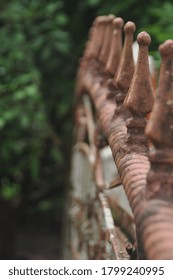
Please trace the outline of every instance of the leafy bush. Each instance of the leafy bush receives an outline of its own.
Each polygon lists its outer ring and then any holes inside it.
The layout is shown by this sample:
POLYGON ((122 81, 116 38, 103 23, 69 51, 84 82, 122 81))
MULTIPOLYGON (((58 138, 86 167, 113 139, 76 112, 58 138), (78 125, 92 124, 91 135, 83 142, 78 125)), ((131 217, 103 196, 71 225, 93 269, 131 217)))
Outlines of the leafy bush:
POLYGON ((34 197, 32 193, 39 192, 40 196, 45 193, 45 184, 48 192, 57 185, 59 181, 62 183, 62 176, 56 172, 64 169, 65 152, 63 154, 63 141, 60 140, 62 133, 67 133, 67 127, 70 125, 63 122, 68 114, 71 100, 68 96, 64 96, 62 90, 67 91, 70 83, 66 83, 66 75, 69 70, 64 68, 64 64, 67 62, 70 44, 70 40, 69 35, 65 27, 67 23, 68 19, 63 10, 63 1, 26 0, 24 1, 15 0, 2 3, 0 11, 0 35, 1 39, 0 54, 0 129, 1 133, 0 144, 1 166, 0 172, 1 184, 1 194, 4 199, 11 199, 20 202, 25 196, 34 197))

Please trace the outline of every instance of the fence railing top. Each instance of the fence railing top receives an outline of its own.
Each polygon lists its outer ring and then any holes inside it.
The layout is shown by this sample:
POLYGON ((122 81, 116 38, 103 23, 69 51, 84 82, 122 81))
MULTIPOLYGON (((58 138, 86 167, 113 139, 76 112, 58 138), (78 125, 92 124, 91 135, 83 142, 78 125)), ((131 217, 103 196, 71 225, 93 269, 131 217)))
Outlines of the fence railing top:
POLYGON ((159 48, 162 60, 159 80, 155 96, 149 69, 148 56, 148 50, 151 40, 150 36, 145 32, 141 32, 137 37, 137 41, 139 48, 137 63, 135 66, 133 55, 133 40, 136 27, 133 22, 128 22, 124 25, 123 19, 110 16, 98 17, 92 26, 81 65, 79 69, 77 80, 77 92, 79 97, 85 94, 89 94, 98 117, 98 122, 108 140, 119 174, 122 183, 126 192, 130 204, 133 211, 136 223, 138 236, 138 244, 142 247, 141 251, 146 253, 148 258, 169 258, 173 259, 173 251, 168 250, 169 247, 173 249, 173 239, 167 229, 170 228, 173 232, 173 224, 172 220, 173 210, 173 95, 173 40, 166 40, 159 48), (156 223, 160 216, 159 227, 166 228, 157 235, 156 227, 159 225, 156 223), (153 246, 155 238, 159 241, 163 238, 164 242, 159 244, 157 249, 153 246), (124 26, 124 43, 122 47, 123 27, 124 26), (169 212, 168 217, 165 215, 169 212))

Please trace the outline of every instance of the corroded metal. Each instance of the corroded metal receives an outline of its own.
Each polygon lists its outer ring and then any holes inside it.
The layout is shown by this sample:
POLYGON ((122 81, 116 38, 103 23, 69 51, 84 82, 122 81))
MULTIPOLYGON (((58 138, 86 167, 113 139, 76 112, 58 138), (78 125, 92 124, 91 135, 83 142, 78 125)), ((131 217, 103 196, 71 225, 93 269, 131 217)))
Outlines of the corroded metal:
POLYGON ((117 70, 119 62, 121 56, 122 48, 122 30, 124 23, 123 19, 119 17, 118 17, 113 20, 112 25, 113 30, 112 31, 112 37, 110 51, 107 62, 106 63, 106 70, 113 76, 114 76, 117 70))
POLYGON ((148 136, 153 143, 157 148, 172 148, 173 142, 172 143, 173 135, 172 123, 173 105, 173 83, 172 79, 173 71, 173 59, 172 55, 173 49, 173 40, 168 40, 159 47, 162 58, 162 62, 159 82, 157 95, 150 122, 147 128, 146 132, 148 136), (162 112, 162 114, 159 113, 162 112))
POLYGON ((149 70, 148 57, 148 47, 151 41, 151 39, 149 35, 145 32, 141 32, 137 37, 137 41, 139 45, 139 51, 137 63, 131 84, 127 95, 125 101, 126 106, 131 110, 131 112, 138 116, 146 116, 152 109, 154 101, 153 92, 150 76, 149 70))
MULTIPOLYGON (((124 46, 121 53, 121 41, 123 20, 111 15, 97 18, 93 25, 84 56, 82 60, 77 78, 78 109, 77 114, 79 120, 76 124, 79 134, 79 140, 87 143, 78 143, 78 149, 85 155, 85 159, 90 165, 89 169, 92 177, 87 181, 90 187, 82 191, 74 191, 74 199, 75 205, 72 209, 76 220, 73 227, 74 237, 78 239, 76 248, 81 249, 88 258, 103 259, 112 258, 114 252, 114 258, 119 259, 134 258, 137 251, 137 259, 173 259, 173 151, 173 84, 172 80, 173 62, 173 41, 169 40, 160 46, 160 51, 162 58, 162 63, 156 100, 154 101, 153 89, 148 64, 148 49, 151 39, 147 32, 141 32, 138 36, 139 51, 137 65, 134 65, 132 50, 132 46, 135 29, 135 23, 127 22, 124 28, 125 36, 124 46), (101 150, 105 146, 100 143, 103 136, 107 138, 119 176, 105 183, 101 154, 101 150), (121 207, 115 196, 115 190, 122 184, 133 214, 132 218, 121 207), (125 227, 131 237, 132 244, 125 238, 122 232, 125 227), (136 238, 133 233, 134 227, 128 228, 128 224, 135 222, 136 238), (114 217, 114 212, 119 219, 119 225, 114 217), (108 239, 112 245, 111 250, 108 244, 108 239), (131 256, 126 255, 126 250, 131 256)), ((79 251, 73 248, 75 255, 80 258, 79 251)), ((81 173, 86 176, 87 168, 81 173)))
POLYGON ((163 44, 159 48, 162 58, 162 63, 159 82, 158 90, 154 107, 152 112, 151 117, 146 129, 146 133, 148 137, 156 149, 150 153, 151 169, 148 175, 148 179, 147 194, 150 197, 154 197, 160 195, 169 196, 173 197, 173 82, 172 78, 173 74, 173 40, 168 40, 163 44))
POLYGON ((172 55, 173 51, 173 40, 168 40, 159 47, 162 58, 162 62, 158 90, 155 101, 150 120, 147 125, 146 130, 147 136, 154 146, 151 151, 149 157, 151 163, 151 167, 147 176, 147 182, 145 195, 148 201, 143 203, 143 211, 140 211, 137 219, 146 254, 149 259, 173 259, 173 194, 173 155, 172 151, 173 145, 173 86, 172 76, 173 72, 173 59, 172 55))
POLYGON ((99 196, 101 203, 104 215, 106 226, 107 229, 109 234, 109 241, 111 242, 115 255, 115 259, 119 260, 122 259, 129 259, 129 257, 126 250, 124 245, 125 241, 123 236, 121 232, 116 229, 112 215, 111 210, 106 197, 103 193, 100 193, 99 196))
POLYGON ((121 57, 119 66, 117 71, 118 71, 113 80, 113 84, 117 87, 120 92, 120 93, 116 98, 117 101, 121 100, 123 101, 126 94, 130 86, 131 81, 134 71, 134 63, 132 47, 133 41, 133 36, 136 28, 134 23, 129 21, 125 24, 124 28, 125 36, 125 40, 123 49, 121 57))
POLYGON ((131 145, 131 151, 134 150, 143 151, 144 155, 148 150, 148 146, 146 137, 144 133, 145 127, 147 122, 146 119, 147 114, 151 111, 153 106, 154 100, 154 96, 152 86, 149 69, 148 58, 148 47, 151 41, 150 36, 146 32, 142 32, 137 36, 137 41, 139 45, 139 51, 137 63, 131 84, 128 92, 124 101, 124 105, 131 111, 132 117, 127 120, 126 123, 128 129, 127 134, 128 132, 127 140, 131 145))
POLYGON ((105 65, 107 61, 109 55, 111 43, 112 33, 112 23, 115 17, 114 15, 110 15, 106 17, 105 22, 104 38, 101 50, 99 56, 100 61, 105 65))

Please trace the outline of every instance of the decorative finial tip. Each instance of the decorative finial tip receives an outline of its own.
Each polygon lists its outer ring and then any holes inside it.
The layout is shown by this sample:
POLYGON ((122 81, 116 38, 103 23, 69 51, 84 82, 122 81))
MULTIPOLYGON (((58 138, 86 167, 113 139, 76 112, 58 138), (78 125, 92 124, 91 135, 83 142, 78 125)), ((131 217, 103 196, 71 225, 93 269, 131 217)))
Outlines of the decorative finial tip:
POLYGON ((120 17, 118 17, 114 19, 113 22, 113 26, 117 29, 121 29, 123 27, 124 23, 123 19, 120 17))
POLYGON ((151 38, 149 34, 147 32, 143 31, 144 32, 140 32, 137 37, 137 41, 139 45, 142 45, 149 46, 151 42, 151 38))
POLYGON ((99 23, 103 24, 107 24, 105 23, 109 22, 108 16, 106 15, 102 16, 99 16, 98 23, 101 24, 99 23))
POLYGON ((107 17, 108 21, 111 22, 115 19, 115 15, 111 14, 110 13, 107 17))
POLYGON ((159 46, 159 50, 162 57, 165 56, 172 56, 173 52, 173 40, 169 39, 170 40, 167 40, 162 44, 159 46))
POLYGON ((94 24, 98 24, 102 23, 105 19, 106 16, 97 16, 94 21, 94 24))
POLYGON ((125 24, 124 29, 124 31, 126 34, 130 33, 134 33, 136 29, 136 26, 133 22, 129 21, 125 24))

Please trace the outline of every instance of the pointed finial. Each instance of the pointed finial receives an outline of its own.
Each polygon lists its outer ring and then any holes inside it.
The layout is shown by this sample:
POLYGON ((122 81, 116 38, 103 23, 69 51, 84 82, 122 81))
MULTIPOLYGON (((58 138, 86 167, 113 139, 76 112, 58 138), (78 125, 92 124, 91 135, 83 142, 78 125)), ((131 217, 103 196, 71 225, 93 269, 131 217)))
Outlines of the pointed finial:
POLYGON ((104 24, 106 17, 107 16, 99 16, 95 19, 94 23, 95 29, 95 36, 93 41, 92 46, 94 57, 95 58, 97 59, 103 43, 104 37, 104 24))
POLYGON ((156 99, 146 129, 146 134, 149 139, 155 147, 149 154, 149 158, 151 163, 151 167, 147 177, 146 198, 152 198, 162 196, 170 198, 173 197, 173 40, 166 40, 159 48, 159 50, 162 58, 162 62, 159 80, 158 91, 156 95, 156 99))
POLYGON ((119 89, 121 93, 126 94, 129 88, 134 71, 134 63, 132 47, 133 41, 133 37, 136 27, 134 23, 130 21, 126 23, 124 27, 125 36, 125 40, 123 49, 121 57, 119 66, 118 67, 117 74, 115 74, 115 76, 113 80, 113 84, 119 89))
POLYGON ((105 20, 106 16, 99 16, 95 18, 94 22, 93 22, 88 34, 88 40, 87 40, 83 56, 87 58, 87 59, 95 57, 97 57, 98 53, 98 51, 100 48, 102 43, 100 34, 102 30, 101 26, 102 24, 105 20))
POLYGON ((103 29, 103 23, 105 20, 106 16, 98 16, 94 21, 89 31, 88 35, 88 39, 86 43, 82 59, 81 57, 79 61, 79 66, 76 77, 76 87, 75 89, 77 97, 81 93, 83 92, 84 86, 83 80, 86 74, 87 69, 91 66, 92 70, 94 69, 97 64, 98 56, 101 48, 103 35, 104 35, 103 29))
POLYGON ((104 64, 102 65, 106 65, 110 50, 110 46, 112 35, 112 23, 115 17, 115 16, 111 14, 107 16, 105 20, 105 24, 104 35, 103 41, 101 49, 99 56, 100 61, 104 64))
POLYGON ((146 133, 149 138, 156 148, 173 148, 173 40, 166 40, 161 46, 160 44, 159 50, 162 58, 162 62, 159 81, 158 90, 155 103, 151 114, 150 119, 146 128, 146 133))
POLYGON ((134 114, 138 116, 142 116, 145 117, 152 109, 154 101, 154 96, 151 79, 150 76, 148 58, 148 47, 151 43, 151 39, 148 33, 144 32, 142 32, 137 36, 137 41, 139 45, 139 51, 137 63, 131 84, 128 92, 124 101, 124 105, 129 108, 133 115, 134 114))
POLYGON ((113 20, 112 25, 113 30, 112 35, 112 39, 111 43, 110 52, 106 66, 106 70, 112 75, 115 75, 119 62, 121 54, 122 48, 122 30, 124 23, 123 19, 120 17, 118 17, 113 20))
POLYGON ((148 58, 148 47, 151 41, 150 36, 146 32, 142 32, 137 36, 137 41, 139 45, 139 50, 137 64, 135 70, 129 90, 124 101, 124 106, 128 108, 132 114, 131 118, 127 119, 126 123, 127 129, 127 142, 131 144, 131 150, 138 151, 138 153, 147 154, 148 152, 148 145, 146 137, 144 133, 146 124, 146 116, 152 109, 153 104, 154 100, 152 86, 149 69, 148 58))

